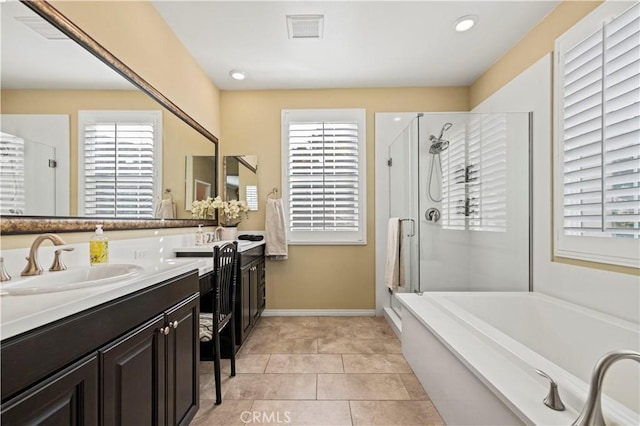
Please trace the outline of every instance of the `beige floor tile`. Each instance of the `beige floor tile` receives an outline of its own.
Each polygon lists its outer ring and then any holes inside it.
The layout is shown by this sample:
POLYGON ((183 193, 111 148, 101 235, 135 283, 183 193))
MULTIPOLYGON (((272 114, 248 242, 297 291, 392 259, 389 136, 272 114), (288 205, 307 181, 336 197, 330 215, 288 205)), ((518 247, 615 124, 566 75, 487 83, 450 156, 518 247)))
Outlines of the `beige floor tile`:
MULTIPOLYGON (((216 400, 215 387, 215 380, 213 374, 200 374, 200 400, 216 400)), ((231 377, 225 374, 221 374, 221 392, 224 400, 224 395, 238 375, 231 377)))
POLYGON ((318 318, 318 326, 346 327, 373 326, 375 323, 375 317, 371 316, 323 316, 318 318))
POLYGON ((279 425, 286 424, 292 426, 304 425, 307 426, 351 426, 351 415, 348 401, 293 401, 289 400, 283 401, 260 401, 256 400, 253 405, 251 411, 262 417, 260 425, 279 425), (270 419, 277 418, 278 414, 280 422, 269 422, 270 419))
POLYGON ((265 373, 344 373, 342 358, 340 354, 271 354, 265 373))
POLYGON ((395 338, 373 339, 330 338, 318 339, 318 353, 339 353, 343 354, 348 353, 402 353, 401 344, 399 340, 395 338))
MULTIPOLYGON (((239 354, 236 360, 236 374, 255 373, 264 373, 267 364, 269 359, 270 354, 245 354, 241 356, 239 354)), ((200 366, 200 370, 201 374, 213 374, 214 369, 213 366, 213 361, 201 361, 200 366)), ((221 375, 230 375, 230 359, 221 359, 221 375)))
POLYGON ((327 331, 325 338, 338 338, 361 339, 395 339, 396 337, 395 333, 387 326, 381 326, 363 327, 358 326, 354 327, 336 327, 327 331))
POLYGON ((256 339, 247 341, 241 350, 243 355, 253 354, 292 353, 317 353, 317 339, 290 339, 268 340, 260 340, 256 339))
POLYGON ((262 317, 258 323, 257 328, 268 327, 282 325, 293 325, 291 324, 306 326, 318 326, 318 317, 292 316, 285 316, 283 317, 262 317))
POLYGON ((402 354, 343 354, 344 372, 347 373, 412 373, 411 369, 404 358, 402 354))
POLYGON ((354 425, 361 425, 372 426, 379 425, 384 426, 407 425, 445 425, 431 402, 427 401, 350 401, 350 406, 354 425))
POLYGON ((399 374, 400 378, 408 392, 411 400, 428 400, 429 397, 424 390, 421 384, 415 375, 416 374, 410 373, 412 374, 399 374))
POLYGON ((224 395, 225 399, 316 399, 316 374, 243 374, 241 375, 236 375, 233 379, 224 395))
POLYGON ((233 426, 246 424, 242 420, 242 413, 250 411, 253 402, 252 400, 232 401, 234 400, 223 401, 223 404, 215 406, 215 400, 204 400, 201 401, 199 410, 192 422, 191 426, 233 426))
POLYGON ((410 397, 398 374, 318 374, 317 397, 318 400, 408 400, 410 397))

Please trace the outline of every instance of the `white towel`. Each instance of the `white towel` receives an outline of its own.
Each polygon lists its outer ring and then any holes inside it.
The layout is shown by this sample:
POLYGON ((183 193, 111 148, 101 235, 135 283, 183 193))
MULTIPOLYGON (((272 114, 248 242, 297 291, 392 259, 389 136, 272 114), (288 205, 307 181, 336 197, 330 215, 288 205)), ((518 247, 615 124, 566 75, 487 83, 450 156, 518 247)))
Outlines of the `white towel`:
POLYGON ((387 251, 385 277, 385 283, 391 290, 395 290, 399 287, 403 287, 405 284, 405 275, 402 248, 402 229, 400 219, 396 217, 397 218, 390 218, 388 224, 387 251))
POLYGON ((158 200, 155 211, 155 218, 166 219, 174 219, 176 216, 176 207, 175 202, 171 199, 166 199, 162 200, 158 200))
POLYGON ((268 198, 266 208, 265 231, 265 256, 273 260, 286 260, 288 257, 288 251, 285 222, 284 207, 282 199, 274 199, 268 198))

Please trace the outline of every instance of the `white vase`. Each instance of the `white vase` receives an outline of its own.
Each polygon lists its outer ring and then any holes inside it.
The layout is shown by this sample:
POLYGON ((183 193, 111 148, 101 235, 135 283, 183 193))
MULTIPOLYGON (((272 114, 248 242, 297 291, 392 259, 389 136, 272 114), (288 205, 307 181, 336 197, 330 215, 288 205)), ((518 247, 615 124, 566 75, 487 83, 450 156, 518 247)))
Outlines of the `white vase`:
POLYGON ((223 226, 221 230, 221 240, 235 240, 237 239, 238 231, 236 226, 230 227, 225 227, 223 226))

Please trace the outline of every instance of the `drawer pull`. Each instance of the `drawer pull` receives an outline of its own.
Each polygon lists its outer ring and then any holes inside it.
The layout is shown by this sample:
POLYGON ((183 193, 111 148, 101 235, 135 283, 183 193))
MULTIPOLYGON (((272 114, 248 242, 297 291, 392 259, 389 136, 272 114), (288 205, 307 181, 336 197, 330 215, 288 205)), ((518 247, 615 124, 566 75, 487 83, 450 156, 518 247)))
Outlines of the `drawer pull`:
POLYGON ((158 331, 160 334, 167 335, 170 333, 170 328, 168 327, 162 327, 158 329, 158 331))
POLYGON ((170 321, 169 326, 170 327, 176 329, 178 326, 178 322, 177 320, 175 321, 171 323, 170 321))

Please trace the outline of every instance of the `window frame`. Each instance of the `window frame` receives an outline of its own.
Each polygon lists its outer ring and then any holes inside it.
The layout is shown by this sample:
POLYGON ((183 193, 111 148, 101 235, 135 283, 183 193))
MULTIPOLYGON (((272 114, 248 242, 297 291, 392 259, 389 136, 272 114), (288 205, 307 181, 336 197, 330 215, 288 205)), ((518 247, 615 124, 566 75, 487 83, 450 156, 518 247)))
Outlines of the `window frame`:
POLYGON ((281 167, 282 197, 285 213, 285 226, 288 244, 293 245, 367 245, 366 201, 367 197, 366 178, 366 109, 353 109, 282 109, 281 114, 281 167), (310 122, 318 122, 321 121, 355 122, 358 126, 358 231, 351 232, 345 231, 291 231, 288 223, 289 209, 289 170, 287 166, 289 162, 289 141, 288 137, 289 123, 310 122))
POLYGON ((554 111, 553 115, 554 131, 553 153, 554 157, 553 200, 554 243, 553 254, 559 257, 638 268, 640 267, 640 246, 638 238, 619 238, 603 236, 577 236, 565 235, 564 230, 564 146, 563 115, 564 107, 563 100, 564 72, 563 61, 564 53, 598 31, 602 30, 603 25, 610 22, 632 7, 629 2, 606 1, 565 33, 556 39, 554 53, 554 111))
MULTIPOLYGON (((87 216, 85 209, 85 182, 84 178, 85 166, 84 160, 85 148, 85 128, 88 123, 93 122, 107 121, 136 122, 144 121, 153 122, 154 126, 154 151, 153 158, 154 164, 153 201, 157 200, 162 195, 162 148, 163 140, 162 111, 158 110, 78 110, 78 116, 77 135, 78 145, 77 149, 78 155, 78 170, 77 181, 78 185, 77 196, 78 203, 77 207, 78 215, 88 217, 100 217, 98 216, 87 216)), ((150 219, 154 218, 153 214, 150 219)))

